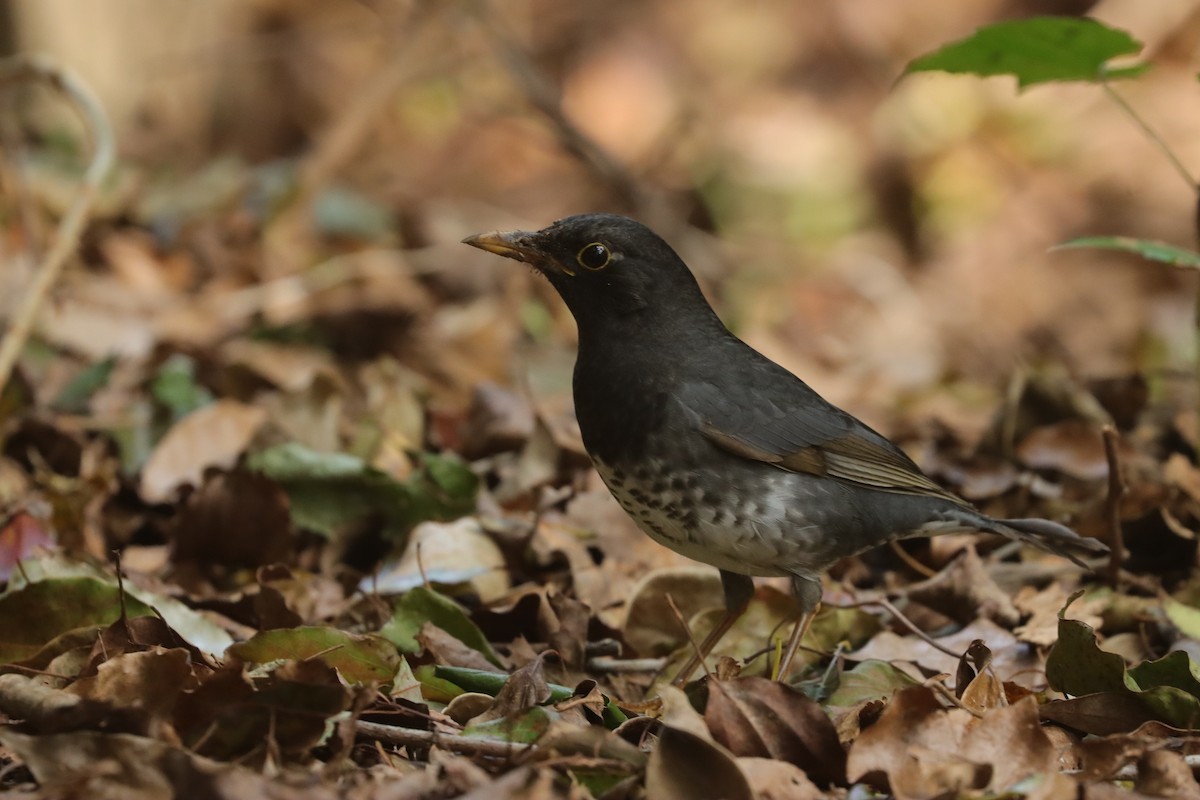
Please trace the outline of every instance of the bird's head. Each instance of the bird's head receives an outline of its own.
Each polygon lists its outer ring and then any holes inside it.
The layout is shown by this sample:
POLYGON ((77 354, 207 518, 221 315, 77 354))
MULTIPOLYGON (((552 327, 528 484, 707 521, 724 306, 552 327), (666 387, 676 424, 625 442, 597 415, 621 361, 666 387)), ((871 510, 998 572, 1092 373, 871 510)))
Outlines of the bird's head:
POLYGON ((468 245, 527 263, 550 281, 575 317, 581 332, 630 323, 640 326, 671 319, 681 323, 694 314, 713 315, 689 269, 665 241, 648 228, 632 219, 612 214, 584 214, 564 218, 537 232, 517 231, 479 234, 462 240, 468 245))

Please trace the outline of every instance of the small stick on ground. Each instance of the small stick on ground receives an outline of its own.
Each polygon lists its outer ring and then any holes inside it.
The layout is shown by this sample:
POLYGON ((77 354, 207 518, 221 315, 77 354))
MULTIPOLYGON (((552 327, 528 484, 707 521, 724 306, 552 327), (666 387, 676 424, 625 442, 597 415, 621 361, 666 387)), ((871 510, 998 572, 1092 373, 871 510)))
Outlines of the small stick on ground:
POLYGON ((358 734, 378 741, 398 746, 425 747, 437 746, 446 750, 462 754, 504 758, 509 758, 524 754, 533 749, 534 745, 493 740, 470 738, 454 734, 441 733, 393 726, 359 720, 355 722, 355 729, 358 734))
POLYGON ((1110 584, 1115 587, 1119 584, 1121 569, 1125 559, 1125 551, 1120 520, 1120 502, 1126 490, 1118 451, 1119 434, 1113 425, 1105 425, 1102 430, 1106 458, 1108 466, 1108 490, 1105 502, 1105 519, 1107 530, 1107 542, 1111 551, 1107 571, 1107 577, 1110 584))
POLYGON ((68 210, 59 222, 53 243, 40 263, 36 278, 15 313, 9 329, 0 344, 0 392, 5 387, 22 349, 32 330, 38 313, 69 256, 75 251, 96 194, 115 161, 115 146, 111 127, 103 108, 94 94, 74 73, 42 56, 21 55, 0 61, 0 90, 18 82, 40 81, 65 94, 77 108, 93 143, 93 157, 68 210))
POLYGON ((705 662, 705 658, 707 654, 703 652, 700 646, 696 641, 690 628, 687 622, 670 594, 666 594, 664 597, 672 612, 684 631, 692 647, 694 652, 697 656, 701 667, 707 676, 711 679, 711 672, 705 662))

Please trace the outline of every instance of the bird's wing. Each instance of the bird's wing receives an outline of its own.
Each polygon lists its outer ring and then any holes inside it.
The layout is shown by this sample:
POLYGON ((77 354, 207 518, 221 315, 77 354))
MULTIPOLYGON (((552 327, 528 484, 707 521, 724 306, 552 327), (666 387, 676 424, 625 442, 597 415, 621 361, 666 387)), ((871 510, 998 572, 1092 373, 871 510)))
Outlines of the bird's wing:
POLYGON ((685 403, 705 437, 722 450, 743 458, 763 462, 786 470, 827 477, 881 491, 939 497, 961 504, 961 500, 937 485, 897 446, 852 416, 830 404, 789 373, 775 374, 773 383, 786 377, 788 391, 775 394, 787 397, 785 403, 753 392, 738 392, 736 399, 709 383, 690 384, 684 393, 685 403))

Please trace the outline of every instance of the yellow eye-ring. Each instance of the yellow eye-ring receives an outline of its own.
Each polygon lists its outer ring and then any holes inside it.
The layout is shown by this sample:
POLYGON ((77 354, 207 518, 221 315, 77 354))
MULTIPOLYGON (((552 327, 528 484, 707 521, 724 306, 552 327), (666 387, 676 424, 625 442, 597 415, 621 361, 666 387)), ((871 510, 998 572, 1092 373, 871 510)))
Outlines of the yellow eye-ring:
POLYGON ((583 267, 589 270, 597 271, 606 267, 611 262, 611 253, 606 245, 597 242, 593 242, 583 247, 577 255, 577 262, 583 267))

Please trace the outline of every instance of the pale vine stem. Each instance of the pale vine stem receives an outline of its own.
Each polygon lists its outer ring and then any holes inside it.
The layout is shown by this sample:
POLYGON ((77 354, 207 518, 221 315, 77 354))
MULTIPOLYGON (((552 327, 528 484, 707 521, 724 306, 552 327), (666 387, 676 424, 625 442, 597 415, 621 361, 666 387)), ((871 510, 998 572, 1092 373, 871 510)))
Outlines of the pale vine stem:
MULTIPOLYGON (((1169 145, 1127 101, 1113 88, 1110 82, 1102 74, 1099 83, 1106 95, 1122 110, 1159 150, 1188 185, 1193 193, 1200 193, 1200 187, 1193 176, 1169 145)), ((1193 337, 1196 353, 1193 358, 1196 383, 1200 387, 1200 286, 1197 286, 1193 304, 1193 337)), ((1200 239, 1200 199, 1198 197, 1195 222, 1197 238, 1200 239)), ((1198 399, 1196 411, 1197 427, 1196 436, 1200 438, 1200 399, 1198 399)))
POLYGON ((91 90, 77 75, 46 57, 38 55, 21 55, 0 61, 0 91, 14 84, 35 81, 45 83, 67 96, 80 114, 93 145, 92 158, 69 208, 59 222, 52 244, 41 261, 32 284, 16 310, 8 330, 0 344, 0 393, 7 384, 17 360, 33 328, 39 311, 68 258, 75 251, 92 205, 101 185, 115 163, 115 144, 111 126, 100 102, 91 90))

